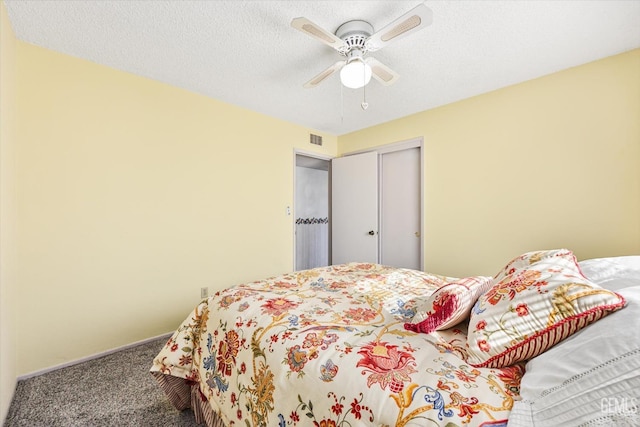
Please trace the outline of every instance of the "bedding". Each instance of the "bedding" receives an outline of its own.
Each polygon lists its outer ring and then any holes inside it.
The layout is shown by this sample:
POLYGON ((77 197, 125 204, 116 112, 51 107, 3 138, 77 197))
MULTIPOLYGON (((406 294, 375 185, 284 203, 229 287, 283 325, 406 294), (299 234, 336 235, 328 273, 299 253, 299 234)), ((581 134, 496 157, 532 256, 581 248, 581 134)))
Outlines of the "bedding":
POLYGON ((541 427, 570 426, 574 425, 635 426, 640 425, 640 330, 637 326, 640 318, 640 286, 625 288, 620 291, 628 303, 628 307, 601 320, 526 363, 526 371, 521 384, 521 399, 515 403, 509 418, 509 427, 528 427, 533 425, 541 427), (637 327, 629 327, 635 323, 637 327))
POLYGON ((579 263, 582 273, 589 279, 606 289, 618 292, 626 299, 627 305, 624 309, 613 313, 580 331, 526 363, 526 373, 521 380, 520 399, 514 403, 509 419, 509 427, 604 426, 640 426, 640 255, 586 260, 579 263))
MULTIPOLYGON (((197 422, 213 427, 250 426, 316 426, 320 427, 391 426, 539 426, 640 426, 640 256, 605 258, 577 262, 572 253, 564 249, 524 254, 516 258, 486 284, 481 276, 461 279, 374 264, 352 263, 296 272, 224 289, 197 305, 154 359, 151 372, 176 409, 192 408, 197 422), (517 307, 526 303, 530 314, 537 299, 517 288, 523 281, 510 279, 519 271, 549 271, 551 281, 587 284, 597 297, 613 298, 613 306, 605 308, 607 316, 576 326, 560 342, 507 365, 473 367, 477 325, 483 302, 513 287, 507 295, 516 320, 525 312, 517 307), (446 316, 449 328, 429 332, 408 330, 425 319, 424 307, 431 311, 437 298, 456 283, 482 282, 482 294, 465 320, 455 309, 446 316)), ((472 304, 460 288, 464 311, 472 304)), ((609 301, 601 300, 595 306, 610 306, 609 301)))
POLYGON ((465 322, 446 330, 425 334, 405 330, 404 324, 412 319, 418 305, 423 304, 434 291, 447 284, 450 278, 417 271, 387 267, 375 264, 351 263, 296 272, 226 289, 201 302, 183 322, 154 360, 151 372, 177 409, 192 408, 198 421, 211 426, 409 426, 505 426, 510 411, 518 395, 523 363, 500 368, 474 368, 467 363, 465 322))

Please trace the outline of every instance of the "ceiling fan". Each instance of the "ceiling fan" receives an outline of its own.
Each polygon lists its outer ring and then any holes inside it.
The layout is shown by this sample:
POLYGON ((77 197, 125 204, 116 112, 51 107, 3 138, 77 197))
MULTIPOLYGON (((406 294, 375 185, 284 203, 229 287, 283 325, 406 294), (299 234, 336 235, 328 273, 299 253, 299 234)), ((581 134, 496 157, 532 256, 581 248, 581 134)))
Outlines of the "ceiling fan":
POLYGON ((291 26, 329 46, 337 50, 346 59, 338 61, 321 72, 304 84, 304 88, 314 88, 334 73, 339 70, 342 84, 350 88, 359 88, 368 84, 372 76, 385 85, 389 85, 395 82, 399 77, 397 73, 373 57, 364 57, 369 52, 373 52, 386 46, 393 41, 424 28, 432 23, 432 11, 422 3, 375 33, 371 24, 362 20, 354 20, 346 22, 339 26, 334 35, 304 17, 295 18, 291 21, 291 26))

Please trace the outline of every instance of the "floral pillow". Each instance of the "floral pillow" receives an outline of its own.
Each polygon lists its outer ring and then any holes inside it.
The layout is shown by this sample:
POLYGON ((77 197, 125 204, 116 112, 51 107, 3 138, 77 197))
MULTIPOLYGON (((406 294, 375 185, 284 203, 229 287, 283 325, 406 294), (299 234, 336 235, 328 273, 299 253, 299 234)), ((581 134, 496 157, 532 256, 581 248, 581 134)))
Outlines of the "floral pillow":
POLYGON ((588 325, 614 311, 623 308, 626 302, 621 295, 602 288, 584 277, 572 252, 564 249, 526 253, 512 260, 493 280, 493 286, 479 298, 472 310, 467 336, 468 358, 467 362, 474 367, 504 367, 534 357, 588 325))
POLYGON ((428 300, 418 307, 416 313, 410 322, 404 325, 405 329, 415 332, 430 333, 434 331, 447 329, 456 325, 468 317, 472 307, 479 296, 491 286, 492 278, 484 276, 475 276, 462 279, 457 279, 453 282, 446 284, 435 291, 428 300))

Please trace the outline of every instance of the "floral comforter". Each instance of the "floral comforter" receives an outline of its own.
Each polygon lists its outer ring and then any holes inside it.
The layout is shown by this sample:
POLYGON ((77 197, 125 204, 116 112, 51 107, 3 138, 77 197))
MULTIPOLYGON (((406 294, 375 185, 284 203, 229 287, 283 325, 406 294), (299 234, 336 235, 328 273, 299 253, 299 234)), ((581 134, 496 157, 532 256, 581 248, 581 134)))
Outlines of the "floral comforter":
POLYGON ((297 272, 224 290, 201 302, 185 320, 154 360, 151 371, 177 409, 193 407, 197 421, 218 426, 425 426, 504 426, 518 391, 523 369, 519 364, 504 369, 474 368, 465 363, 466 324, 430 335, 406 331, 402 325, 414 315, 416 305, 445 283, 446 278, 418 271, 352 263, 297 272))

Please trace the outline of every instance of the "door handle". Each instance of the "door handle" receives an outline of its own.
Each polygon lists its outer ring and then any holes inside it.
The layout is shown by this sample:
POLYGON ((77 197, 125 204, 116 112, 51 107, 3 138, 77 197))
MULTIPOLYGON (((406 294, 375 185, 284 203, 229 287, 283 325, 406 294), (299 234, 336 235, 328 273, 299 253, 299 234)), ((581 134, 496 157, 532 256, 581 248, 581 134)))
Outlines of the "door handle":
POLYGON ((372 230, 368 232, 369 235, 374 236, 375 234, 376 233, 372 230))

